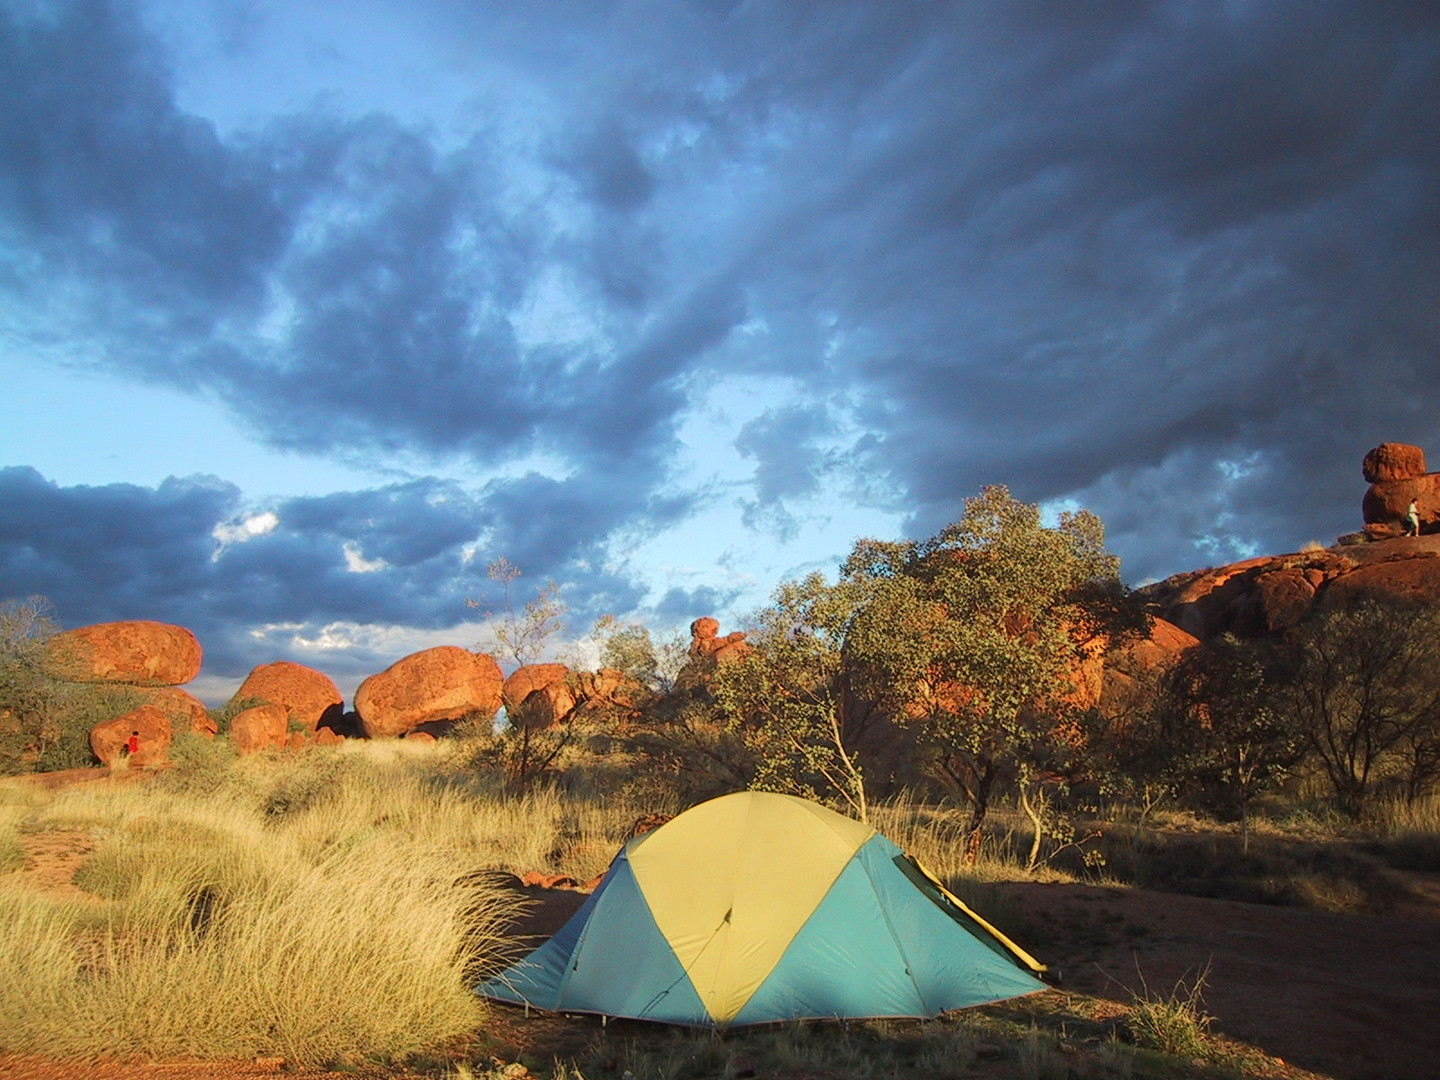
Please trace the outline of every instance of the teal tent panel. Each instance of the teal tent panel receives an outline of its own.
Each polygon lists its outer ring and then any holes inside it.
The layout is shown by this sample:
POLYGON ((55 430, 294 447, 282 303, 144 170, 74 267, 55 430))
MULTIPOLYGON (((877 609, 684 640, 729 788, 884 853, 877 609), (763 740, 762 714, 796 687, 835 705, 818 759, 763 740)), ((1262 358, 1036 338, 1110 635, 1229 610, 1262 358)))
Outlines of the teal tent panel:
POLYGON ((885 928, 885 917, 866 868, 856 853, 776 965, 732 1022, 739 1025, 805 1018, 871 1017, 916 1017, 933 1015, 920 997, 893 936, 885 928))
POLYGON ((551 1010, 559 1009, 560 987, 576 944, 593 910, 607 891, 612 876, 609 872, 574 915, 548 941, 500 974, 486 981, 476 988, 476 993, 484 997, 551 1010))
POLYGON ((894 936, 906 960, 920 994, 932 1013, 1006 999, 1043 990, 1046 986, 1017 964, 1003 948, 996 950, 992 936, 933 890, 921 890, 895 863, 904 853, 884 836, 876 834, 855 856, 865 867, 885 915, 887 928, 894 936))
POLYGON ((560 984, 556 1011, 584 1012, 707 1027, 713 1023, 670 946, 657 927, 626 858, 622 854, 607 873, 605 889, 582 926, 560 984))

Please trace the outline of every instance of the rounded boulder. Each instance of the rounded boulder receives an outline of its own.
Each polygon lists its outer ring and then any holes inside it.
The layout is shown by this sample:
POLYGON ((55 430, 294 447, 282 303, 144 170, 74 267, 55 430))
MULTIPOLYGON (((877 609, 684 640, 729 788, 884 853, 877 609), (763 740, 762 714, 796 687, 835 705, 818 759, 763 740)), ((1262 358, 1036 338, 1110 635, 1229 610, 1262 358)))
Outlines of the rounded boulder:
POLYGON ((575 682, 575 677, 567 665, 559 663, 541 663, 522 666, 505 679, 502 691, 502 700, 507 711, 516 710, 533 692, 554 684, 569 685, 575 682))
POLYGON ((198 675, 202 661, 201 646, 193 633, 181 626, 146 620, 134 620, 90 625, 59 633, 50 639, 46 647, 46 666, 52 675, 73 682, 117 682, 144 685, 177 685, 190 682, 198 675))
POLYGON ((268 748, 285 749, 288 742, 288 713, 284 705, 266 704, 243 710, 232 718, 229 731, 229 737, 238 755, 245 755, 258 752, 268 748))
POLYGON ((189 731, 207 738, 213 738, 217 732, 217 726, 203 702, 185 690, 172 686, 161 686, 139 690, 147 704, 160 708, 169 717, 173 731, 189 731))
POLYGON ((474 714, 492 718, 501 706, 504 680, 497 661, 487 654, 473 653, 456 646, 439 646, 407 656, 382 672, 364 679, 355 693, 355 707, 366 735, 371 738, 397 738, 427 722, 458 720, 474 714))
POLYGON ((133 733, 137 737, 138 747, 135 753, 129 756, 129 763, 138 766, 151 766, 160 764, 168 760, 168 750, 172 740, 172 729, 169 717, 165 711, 154 705, 144 705, 118 718, 95 726, 90 733, 91 750, 101 762, 109 767, 119 759, 133 733))
POLYGON ((343 712, 343 699, 334 681, 315 669, 288 660, 255 666, 246 678, 232 699, 254 699, 285 707, 291 720, 297 721, 313 733, 322 723, 332 728, 343 712))
POLYGON ((1369 483, 1414 479, 1426 474, 1426 463, 1423 449, 1414 445, 1386 442, 1370 450, 1363 459, 1362 468, 1363 477, 1369 483))

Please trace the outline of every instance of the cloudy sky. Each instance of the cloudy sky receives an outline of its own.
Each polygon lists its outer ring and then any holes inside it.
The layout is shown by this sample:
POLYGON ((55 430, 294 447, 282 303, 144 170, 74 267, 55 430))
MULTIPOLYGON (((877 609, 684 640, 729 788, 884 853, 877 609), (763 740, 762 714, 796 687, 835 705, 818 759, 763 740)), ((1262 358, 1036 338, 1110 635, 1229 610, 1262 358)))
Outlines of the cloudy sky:
POLYGON ((1363 452, 1385 439, 1440 449, 1440 10, 1431 0, 919 3, 536 0, 186 0, 0 0, 0 597, 47 595, 61 625, 150 617, 191 626, 207 650, 201 695, 220 701, 253 664, 289 657, 327 670, 344 689, 417 647, 484 637, 467 597, 495 603, 485 567, 501 555, 522 569, 521 592, 551 578, 563 585, 575 634, 607 610, 662 630, 713 613, 729 628, 785 578, 834 566, 858 536, 929 536, 990 482, 1051 508, 1083 504, 1101 514, 1131 584, 1253 553, 1285 552, 1359 527, 1363 452))

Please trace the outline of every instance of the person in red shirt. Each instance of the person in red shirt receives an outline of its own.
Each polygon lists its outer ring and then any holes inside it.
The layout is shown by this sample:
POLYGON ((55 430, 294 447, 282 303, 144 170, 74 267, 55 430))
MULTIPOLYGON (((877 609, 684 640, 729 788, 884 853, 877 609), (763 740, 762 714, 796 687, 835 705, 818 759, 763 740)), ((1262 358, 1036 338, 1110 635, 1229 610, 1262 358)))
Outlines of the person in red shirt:
POLYGON ((125 745, 125 753, 127 757, 132 757, 138 752, 139 746, 139 735, 138 731, 133 731, 125 745))

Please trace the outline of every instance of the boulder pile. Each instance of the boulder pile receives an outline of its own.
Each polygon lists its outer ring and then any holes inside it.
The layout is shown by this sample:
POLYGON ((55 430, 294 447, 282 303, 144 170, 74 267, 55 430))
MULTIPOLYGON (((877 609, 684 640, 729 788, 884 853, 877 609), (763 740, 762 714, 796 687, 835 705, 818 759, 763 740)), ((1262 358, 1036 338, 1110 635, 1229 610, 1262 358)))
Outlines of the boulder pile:
POLYGON ((1368 540, 1387 539, 1404 535, 1409 506, 1415 504, 1422 534, 1435 528, 1440 518, 1440 474, 1427 472, 1423 449, 1415 446, 1398 443, 1382 443, 1367 453, 1362 464, 1362 474, 1369 485, 1362 503, 1363 535, 1368 540))
POLYGON ((1335 546, 1245 560, 1224 566, 1180 574, 1140 590, 1156 613, 1203 642, 1226 632, 1245 639, 1284 633, 1298 626, 1315 604, 1324 600, 1345 600, 1363 593, 1376 593, 1440 603, 1440 476, 1426 471, 1423 449, 1402 443, 1383 443, 1365 454, 1361 472, 1370 485, 1362 501, 1363 530, 1340 537, 1335 546), (1416 503, 1420 535, 1404 536, 1410 502, 1416 503))
POLYGON ((202 661, 202 648, 193 633, 181 626, 146 620, 94 624, 57 634, 47 642, 43 660, 46 673, 60 681, 122 687, 143 700, 142 706, 91 731, 91 749, 106 764, 112 763, 134 734, 141 741, 132 761, 140 765, 164 763, 175 730, 187 730, 213 737, 216 727, 203 703, 179 686, 197 677, 202 661))
POLYGON ((691 638, 687 661, 677 675, 676 685, 684 689, 706 685, 719 666, 741 660, 750 653, 751 647, 746 641, 744 632, 736 631, 722 637, 718 636, 719 622, 712 617, 706 616, 695 620, 690 626, 691 638))
MULTIPOLYGON (((1440 473, 1427 472, 1423 449, 1403 443, 1382 443, 1365 454, 1361 471, 1369 486, 1362 503, 1363 530, 1340 537, 1335 546, 1260 558, 1180 574, 1139 590, 1154 617, 1148 637, 1112 650, 1099 643, 1087 652, 1072 679, 1075 703, 1121 712, 1145 679, 1190 648, 1227 632, 1246 639, 1287 633, 1299 625, 1317 602, 1379 592, 1440 603, 1440 473), (1415 504, 1419 535, 1405 535, 1411 503, 1415 504)), ((592 709, 633 707, 644 689, 618 671, 576 672, 559 663, 526 664, 505 678, 494 657, 452 645, 412 653, 359 684, 352 714, 346 714, 337 685, 320 671, 286 660, 254 667, 231 701, 229 737, 239 753, 339 742, 343 733, 424 741, 464 718, 492 719, 502 706, 516 725, 541 729, 564 724, 592 709)), ((137 731, 141 746, 133 758, 140 764, 161 764, 176 729, 214 736, 217 727, 203 703, 180 687, 199 674, 203 650, 190 630, 152 620, 96 624, 57 634, 48 644, 44 660, 50 675, 70 681, 124 686, 145 701, 139 709, 94 729, 90 740, 96 756, 109 764, 137 731)), ((719 621, 707 615, 692 622, 688 659, 675 680, 680 689, 704 688, 720 666, 744 659, 752 650, 742 631, 719 635, 719 621)))

